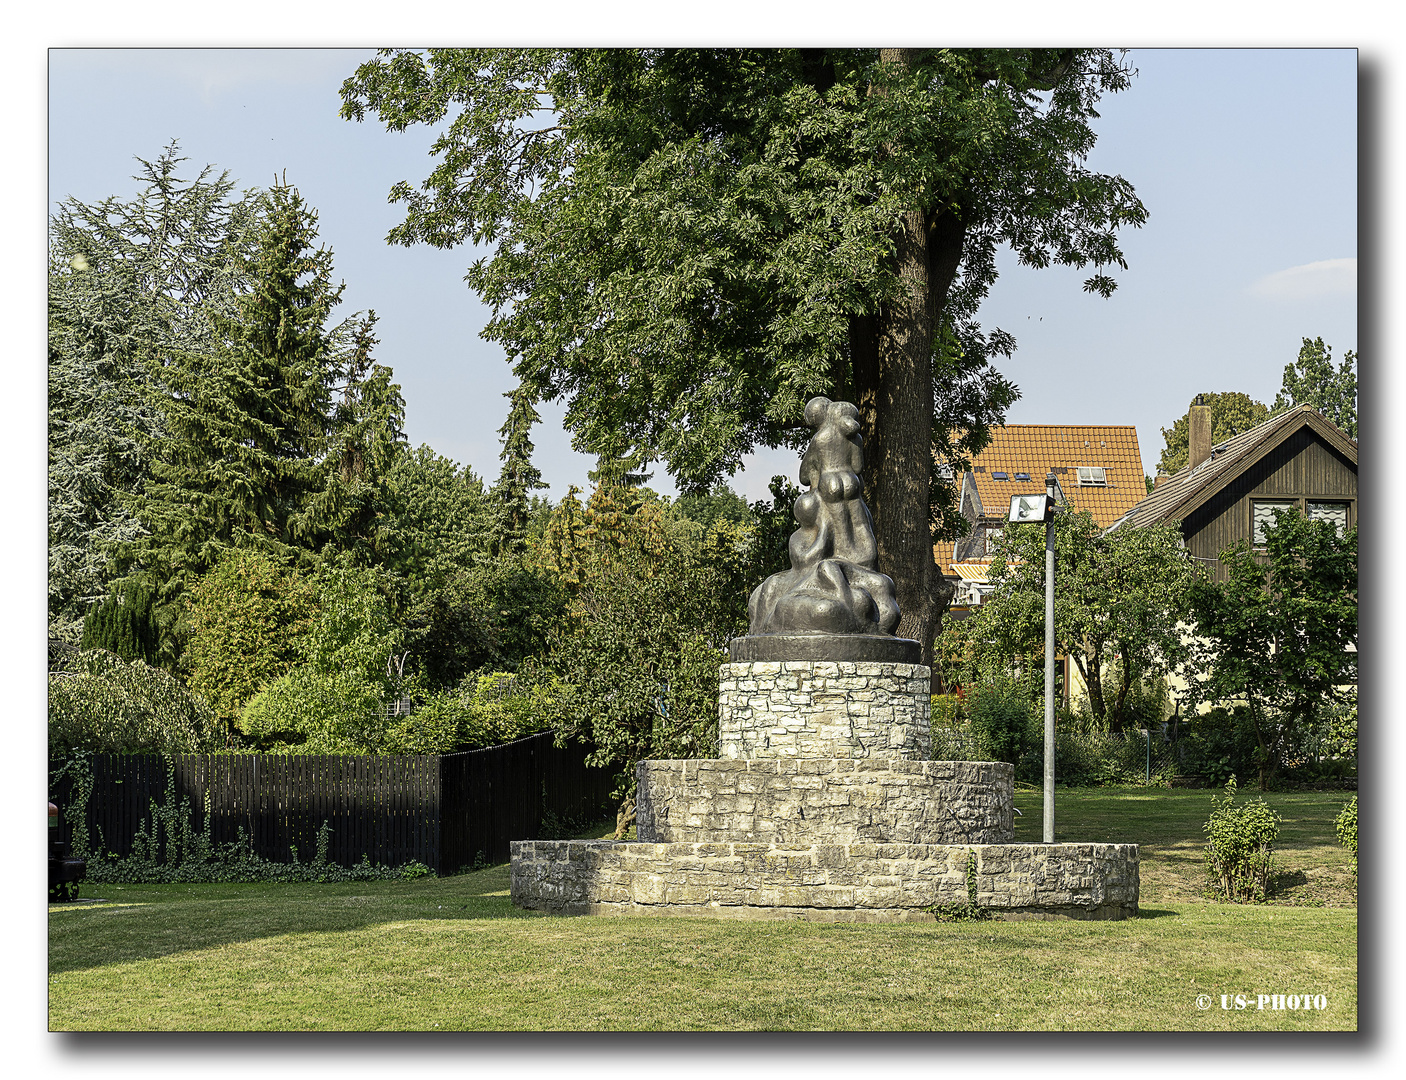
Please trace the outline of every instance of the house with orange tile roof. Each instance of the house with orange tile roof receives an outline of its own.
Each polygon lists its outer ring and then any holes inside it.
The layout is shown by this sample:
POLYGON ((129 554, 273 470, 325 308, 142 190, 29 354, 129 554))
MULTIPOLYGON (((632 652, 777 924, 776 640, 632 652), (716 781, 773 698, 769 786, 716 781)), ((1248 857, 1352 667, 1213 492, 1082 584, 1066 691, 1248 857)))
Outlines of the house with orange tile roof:
POLYGON ((1007 425, 993 430, 990 444, 974 458, 961 480, 960 510, 972 526, 968 536, 935 545, 934 553, 938 566, 958 590, 948 611, 960 619, 990 591, 987 573, 994 541, 1005 525, 1012 496, 1044 494, 1046 473, 1053 473, 1066 501, 1076 509, 1089 511, 1100 526, 1109 527, 1148 495, 1136 429, 1129 425, 1007 425))

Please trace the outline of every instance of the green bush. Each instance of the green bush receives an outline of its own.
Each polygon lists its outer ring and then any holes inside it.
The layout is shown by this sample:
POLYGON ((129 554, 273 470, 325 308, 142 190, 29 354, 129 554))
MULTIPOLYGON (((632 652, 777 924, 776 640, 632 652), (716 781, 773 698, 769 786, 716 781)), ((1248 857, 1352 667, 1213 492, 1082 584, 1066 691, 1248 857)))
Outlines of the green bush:
POLYGON ((160 632, 155 619, 152 592, 138 585, 115 592, 89 612, 84 619, 81 648, 85 650, 104 650, 115 654, 124 660, 141 660, 149 664, 154 663, 160 642, 160 632))
POLYGON ((1345 805, 1336 820, 1335 827, 1336 835, 1340 843, 1350 852, 1352 873, 1356 877, 1358 864, 1357 853, 1357 798, 1355 795, 1350 802, 1345 805))
POLYGON ((128 662, 105 650, 87 650, 66 664, 66 669, 49 673, 48 716, 49 753, 52 758, 62 758, 77 750, 116 753, 174 753, 207 752, 220 748, 224 742, 217 721, 202 699, 190 693, 175 677, 138 659, 128 662))
POLYGON ((1263 902, 1267 896, 1272 865, 1273 845, 1277 839, 1279 818, 1260 797, 1250 803, 1234 804, 1236 789, 1235 778, 1231 777, 1226 786, 1224 800, 1212 799, 1213 810, 1204 827, 1207 838, 1206 865, 1212 891, 1218 898, 1236 902, 1252 901, 1263 902))
POLYGON ((1017 764, 1030 746, 1039 740, 1034 721, 1032 703, 1019 686, 1009 683, 989 683, 973 688, 968 697, 971 730, 989 759, 1017 764))
POLYGON ((287 559, 250 549, 232 549, 190 589, 186 641, 181 660, 191 689, 202 697, 225 723, 235 724, 245 705, 261 690, 293 668, 300 661, 302 641, 318 609, 314 586, 290 566, 287 559))
POLYGON ((1204 777, 1214 787, 1222 787, 1231 777, 1257 774, 1261 755, 1247 709, 1243 705, 1232 708, 1217 707, 1186 720, 1186 733, 1183 743, 1187 752, 1184 767, 1188 773, 1204 777))
POLYGON ((318 577, 319 607, 305 634, 299 638, 302 663, 271 683, 251 699, 240 714, 239 727, 265 749, 299 748, 304 753, 373 753, 382 751, 387 725, 386 706, 398 693, 388 662, 399 652, 403 635, 391 617, 385 593, 390 586, 381 572, 342 565, 328 568, 318 577))
POLYGON ((409 715, 392 721, 385 734, 384 752, 403 754, 440 754, 498 745, 550 728, 558 687, 555 680, 531 678, 502 672, 467 677, 458 689, 431 694, 409 715))

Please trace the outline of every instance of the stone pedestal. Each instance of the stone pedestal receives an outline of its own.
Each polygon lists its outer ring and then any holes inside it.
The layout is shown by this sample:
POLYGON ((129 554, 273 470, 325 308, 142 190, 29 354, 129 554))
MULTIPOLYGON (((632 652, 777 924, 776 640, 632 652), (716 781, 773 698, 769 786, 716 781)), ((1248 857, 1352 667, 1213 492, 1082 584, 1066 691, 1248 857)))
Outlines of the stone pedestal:
POLYGON ((729 663, 721 667, 719 705, 719 754, 723 759, 788 758, 859 758, 880 757, 926 760, 930 752, 930 668, 918 664, 818 661, 755 661, 729 663))
POLYGON ((1114 844, 1013 844, 1013 767, 1003 762, 930 762, 929 669, 923 665, 879 662, 755 661, 725 664, 720 671, 720 759, 647 761, 637 767, 636 841, 523 841, 512 843, 511 896, 519 906, 561 915, 701 915, 726 918, 872 922, 932 921, 934 905, 969 902, 967 867, 975 860, 976 902, 1000 919, 1119 919, 1137 915, 1138 848, 1114 844))
POLYGON ((1139 884, 1137 846, 1116 844, 930 845, 917 844, 617 843, 609 841, 514 841, 511 892, 517 904, 557 915, 692 915, 759 920, 792 919, 825 922, 932 922, 934 905, 968 902, 967 867, 975 859, 976 902, 999 919, 1121 919, 1136 915, 1139 884))
POLYGON ((851 759, 771 758, 641 762, 637 771, 636 833, 639 841, 673 843, 757 842, 808 845, 816 843, 997 844, 1013 841, 1013 767, 1005 763, 941 762, 875 758, 851 759))

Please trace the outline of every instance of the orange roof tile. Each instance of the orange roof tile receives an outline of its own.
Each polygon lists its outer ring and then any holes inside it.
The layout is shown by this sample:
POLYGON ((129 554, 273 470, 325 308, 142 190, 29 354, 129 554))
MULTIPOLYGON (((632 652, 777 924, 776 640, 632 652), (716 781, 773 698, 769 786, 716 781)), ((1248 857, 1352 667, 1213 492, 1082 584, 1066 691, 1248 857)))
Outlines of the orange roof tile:
MULTIPOLYGON (((1122 425, 1009 425, 994 429, 989 445, 973 459, 971 476, 986 516, 1005 517, 1012 495, 1045 493, 1045 473, 1054 470, 1065 497, 1076 509, 1089 511, 1098 524, 1106 529, 1146 496, 1144 471, 1135 427, 1122 425), (1106 469, 1106 487, 1079 486, 1077 469, 1085 465, 1106 469), (1003 481, 993 478, 994 472, 1004 472, 1011 478, 1003 481), (1017 473, 1029 473, 1030 480, 1015 480, 1017 473)), ((938 565, 945 574, 952 575, 953 542, 943 542, 934 547, 938 565)))

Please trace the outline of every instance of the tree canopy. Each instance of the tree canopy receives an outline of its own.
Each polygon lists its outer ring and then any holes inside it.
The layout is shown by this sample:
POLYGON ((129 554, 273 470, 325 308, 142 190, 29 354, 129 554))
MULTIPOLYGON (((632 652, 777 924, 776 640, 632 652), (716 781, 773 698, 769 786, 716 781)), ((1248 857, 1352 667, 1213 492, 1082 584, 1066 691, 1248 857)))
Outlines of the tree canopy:
POLYGON ((1233 391, 1221 393, 1205 393, 1196 395, 1169 428, 1161 429, 1165 444, 1156 470, 1162 475, 1173 475, 1189 463, 1189 410, 1198 400, 1212 409, 1212 444, 1217 444, 1253 428, 1268 418, 1271 412, 1267 406, 1240 392, 1233 391))
POLYGON ((1281 746, 1331 702, 1353 700, 1357 678, 1357 531, 1340 535, 1330 522, 1308 520, 1296 510, 1275 513, 1275 523, 1266 532, 1263 552, 1244 542, 1219 556, 1228 573, 1225 583, 1198 580, 1190 596, 1198 637, 1190 671, 1192 700, 1206 702, 1245 700, 1259 746, 1260 786, 1265 788, 1278 767, 1281 746))
POLYGON ((407 209, 390 242, 490 246, 466 278, 495 312, 483 334, 507 350, 524 393, 539 400, 563 399, 578 448, 630 463, 661 460, 687 493, 706 491, 756 446, 801 445, 803 403, 817 393, 858 404, 866 442, 866 495, 876 520, 881 567, 896 579, 905 633, 929 644, 943 585, 928 544, 912 541, 960 529, 953 490, 934 481, 934 451, 957 461, 981 448, 1017 392, 990 364, 1015 346, 1008 333, 980 328, 975 311, 996 277, 995 251, 1006 243, 1026 265, 1096 266, 1084 288, 1105 296, 1115 287, 1105 268, 1125 263, 1114 234, 1147 216, 1127 181, 1085 169, 1099 96, 1129 86, 1132 69, 1106 50, 474 50, 385 51, 343 83, 343 116, 360 121, 370 112, 395 131, 419 124, 443 126, 432 151, 437 163, 423 184, 397 183, 390 196, 407 209))
MULTIPOLYGON (((1185 617, 1193 573, 1177 524, 1103 531, 1087 511, 1059 513, 1056 518, 1055 632, 1056 648, 1071 658, 1087 685, 1092 717, 1115 731, 1122 730, 1129 696, 1142 677, 1165 672, 1178 663, 1185 650, 1179 624, 1185 617)), ((995 590, 963 627, 969 646, 990 660, 1007 663, 1016 656, 1042 656, 1044 627, 1044 526, 1016 525, 1002 531, 989 572, 995 590)))
POLYGON ((1357 436, 1357 396, 1356 351, 1349 350, 1335 369, 1331 349, 1320 337, 1311 340, 1305 337, 1296 360, 1284 368, 1282 386, 1273 403, 1273 412, 1279 412, 1304 404, 1310 405, 1354 440, 1357 436))
POLYGON ((257 191, 235 197, 233 181, 209 167, 183 180, 178 143, 172 142, 151 162, 138 157, 140 189, 133 199, 110 197, 93 204, 66 198, 51 218, 48 282, 49 634, 77 643, 86 613, 110 591, 113 552, 140 536, 141 529, 128 496, 142 492, 150 475, 154 441, 164 430, 159 406, 163 362, 176 350, 209 349, 209 309, 228 310, 241 283, 238 258, 248 252, 262 197, 257 191))

